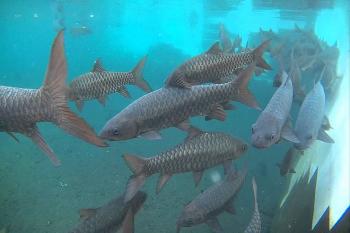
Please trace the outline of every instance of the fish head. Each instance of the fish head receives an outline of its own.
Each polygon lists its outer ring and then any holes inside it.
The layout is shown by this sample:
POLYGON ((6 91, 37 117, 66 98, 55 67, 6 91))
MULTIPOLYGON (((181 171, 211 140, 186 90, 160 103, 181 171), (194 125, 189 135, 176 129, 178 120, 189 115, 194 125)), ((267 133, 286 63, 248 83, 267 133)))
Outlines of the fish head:
POLYGON ((252 131, 251 142, 254 147, 259 148, 267 148, 274 144, 278 142, 280 137, 279 136, 278 124, 275 118, 266 116, 267 117, 262 117, 254 124, 253 124, 251 129, 252 131))
POLYGON ((147 194, 145 192, 139 191, 135 194, 135 195, 129 202, 133 211, 133 213, 136 213, 140 210, 147 198, 147 194))
POLYGON ((205 221, 205 216, 202 215, 200 210, 194 205, 190 203, 184 208, 180 216, 177 221, 177 228, 179 229, 182 227, 190 227, 196 225, 205 221))
POLYGON ((118 114, 107 122, 102 129, 99 134, 102 139, 104 139, 112 141, 116 141, 125 140, 137 137, 139 133, 137 121, 134 118, 125 116, 121 114, 118 114))

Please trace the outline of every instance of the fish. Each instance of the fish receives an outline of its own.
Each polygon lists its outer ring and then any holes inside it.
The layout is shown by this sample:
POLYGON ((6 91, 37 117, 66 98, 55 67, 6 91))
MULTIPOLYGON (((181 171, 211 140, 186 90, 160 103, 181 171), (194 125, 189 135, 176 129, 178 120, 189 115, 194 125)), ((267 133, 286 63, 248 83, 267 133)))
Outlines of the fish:
POLYGON ((293 87, 292 82, 286 73, 283 73, 284 78, 285 82, 278 88, 270 100, 266 107, 259 116, 256 122, 252 126, 252 131, 251 142, 254 147, 259 148, 267 148, 279 142, 282 138, 286 140, 290 141, 294 143, 300 143, 294 132, 288 120, 293 100, 293 87))
POLYGON ((194 134, 184 142, 172 148, 153 157, 145 158, 139 156, 126 154, 123 157, 126 163, 133 173, 134 174, 128 182, 125 201, 128 201, 143 185, 148 177, 159 172, 160 176, 157 187, 156 192, 158 194, 166 183, 168 182, 172 175, 177 173, 192 172, 196 187, 200 181, 203 174, 204 170, 210 168, 219 164, 223 164, 226 171, 231 165, 231 161, 238 158, 247 151, 248 147, 246 143, 238 139, 226 134, 218 132, 205 132, 197 131, 197 134, 194 134))
POLYGON ((284 157, 282 161, 283 162, 277 163, 277 167, 281 168, 280 169, 280 174, 281 176, 285 176, 289 173, 296 173, 293 167, 293 159, 296 154, 296 151, 292 146, 287 152, 284 157))
POLYGON ((226 210, 229 213, 234 214, 235 212, 233 205, 233 200, 243 185, 247 173, 247 169, 239 172, 232 168, 227 174, 224 179, 216 183, 203 192, 198 195, 195 199, 185 206, 177 220, 177 233, 184 227, 191 227, 199 224, 206 223, 210 227, 213 232, 223 232, 223 229, 216 217, 226 210))
POLYGON ((325 108, 325 93, 322 85, 319 80, 314 86, 311 91, 307 94, 301 106, 296 120, 295 126, 295 130, 296 135, 300 142, 293 144, 295 148, 302 151, 307 149, 313 144, 316 139, 328 143, 334 143, 334 141, 325 131, 322 127, 322 123, 324 118, 325 108))
POLYGON ((113 199, 104 205, 98 208, 80 209, 80 216, 81 222, 73 229, 68 233, 116 233, 119 229, 123 229, 124 233, 134 233, 134 218, 138 211, 140 210, 147 198, 147 194, 140 191, 127 203, 124 202, 124 195, 122 195, 113 199))
POLYGON ((54 152, 45 141, 41 135, 37 126, 37 122, 52 122, 69 133, 92 144, 99 146, 106 146, 106 143, 96 135, 92 128, 81 118, 71 111, 67 105, 66 96, 66 88, 65 81, 67 73, 67 68, 63 42, 64 40, 62 29, 57 35, 54 41, 51 49, 51 53, 45 79, 43 86, 38 89, 27 89, 15 87, 0 86, 0 132, 5 132, 18 141, 13 133, 20 133, 30 138, 50 159, 54 166, 58 166, 61 164, 54 152))
POLYGON ((293 86, 293 92, 294 102, 301 104, 303 100, 305 97, 305 92, 301 86, 301 71, 298 64, 295 60, 294 52, 294 48, 292 48, 291 57, 290 70, 288 74, 289 77, 291 78, 293 86))
POLYGON ((68 95, 69 99, 75 102, 77 106, 77 108, 81 111, 85 100, 97 99, 103 105, 105 105, 106 96, 113 93, 117 92, 121 94, 126 97, 130 97, 130 95, 125 86, 125 85, 130 84, 134 84, 146 92, 150 92, 151 88, 149 84, 143 79, 142 71, 147 58, 146 56, 142 58, 133 70, 129 72, 114 72, 106 71, 103 67, 100 60, 96 60, 94 65, 92 71, 81 75, 77 78, 72 81, 69 86, 68 95))
POLYGON ((255 62, 257 66, 271 71, 271 67, 262 57, 264 51, 270 42, 265 40, 260 46, 253 50, 236 54, 232 53, 230 54, 224 53, 220 50, 219 41, 212 45, 208 51, 187 61, 181 65, 170 75, 166 81, 166 86, 189 88, 193 85, 196 85, 206 83, 219 83, 221 78, 234 74, 236 70, 243 68, 255 62))
POLYGON ((257 197, 257 183, 256 185, 255 177, 253 177, 252 180, 253 191, 254 197, 254 210, 253 215, 250 221, 250 222, 244 232, 245 233, 260 233, 262 230, 262 224, 261 217, 258 206, 257 197))
POLYGON ((219 29, 219 35, 220 43, 223 49, 223 52, 228 53, 232 50, 233 46, 232 42, 230 38, 230 34, 225 27, 224 24, 220 24, 219 29))
POLYGON ((189 118, 195 116, 206 116, 207 120, 216 119, 224 121, 226 117, 225 109, 228 110, 233 108, 229 102, 233 100, 241 102, 253 108, 258 108, 258 105, 254 97, 247 88, 248 83, 254 70, 255 64, 252 64, 239 74, 237 78, 228 83, 207 85, 200 85, 194 86, 190 89, 173 87, 164 87, 143 96, 133 102, 116 115, 106 122, 99 134, 101 138, 112 141, 125 140, 141 136, 148 139, 161 139, 160 130, 171 127, 176 127, 186 132, 190 133, 192 128, 189 122, 189 118))

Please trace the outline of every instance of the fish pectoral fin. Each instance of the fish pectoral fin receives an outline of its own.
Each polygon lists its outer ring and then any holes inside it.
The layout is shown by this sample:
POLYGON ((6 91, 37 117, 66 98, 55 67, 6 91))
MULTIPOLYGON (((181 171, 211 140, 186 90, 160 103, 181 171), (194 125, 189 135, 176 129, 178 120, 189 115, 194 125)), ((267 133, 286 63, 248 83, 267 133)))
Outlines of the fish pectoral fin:
POLYGON ((50 147, 45 141, 41 135, 37 127, 35 126, 32 128, 27 130, 29 131, 25 132, 25 135, 29 137, 50 159, 54 166, 60 166, 61 164, 60 160, 57 157, 53 151, 50 147))
POLYGON ((162 139, 161 134, 159 132, 155 131, 147 131, 149 132, 142 133, 140 136, 146 139, 151 140, 158 140, 162 139))
POLYGON ((228 202, 224 208, 225 211, 233 215, 237 214, 236 213, 234 206, 232 201, 231 201, 229 202, 228 202))
POLYGON ((334 140, 321 128, 319 131, 317 139, 326 143, 334 143, 334 140))
POLYGON ((96 215, 97 209, 95 208, 87 208, 85 209, 80 209, 79 212, 80 218, 81 220, 85 220, 91 217, 94 217, 96 215))
POLYGON ((170 174, 161 174, 159 178, 157 186, 156 193, 159 194, 159 193, 166 183, 168 182, 172 175, 170 174))
POLYGON ((229 102, 225 102, 220 105, 222 105, 224 110, 235 110, 235 106, 233 105, 229 102))
POLYGON ((297 137, 293 131, 293 130, 290 126, 290 124, 286 123, 282 129, 281 136, 284 139, 294 143, 300 143, 299 139, 297 137))
POLYGON ((223 231, 223 229, 218 220, 216 217, 211 217, 213 218, 208 219, 206 222, 207 225, 211 228, 213 232, 218 233, 222 233, 223 231))
POLYGON ((83 108, 84 104, 84 101, 79 99, 80 100, 76 100, 75 102, 77 109, 81 112, 83 108))
POLYGON ((11 137, 17 142, 19 143, 20 142, 18 138, 11 132, 6 131, 7 134, 11 137))
POLYGON ((101 96, 98 98, 98 102, 104 106, 105 106, 106 100, 106 96, 101 96))
POLYGON ((232 164, 232 161, 230 160, 228 160, 223 163, 224 173, 225 175, 231 173, 229 172, 233 170, 232 164))
POLYGON ((123 96, 127 98, 131 98, 131 96, 129 92, 128 91, 125 86, 123 86, 118 90, 118 94, 119 93, 123 96))
POLYGON ((218 54, 223 53, 222 48, 221 50, 220 44, 219 42, 215 42, 206 52, 208 54, 218 54))
POLYGON ((193 173, 194 183, 195 181, 195 186, 197 187, 199 183, 200 182, 203 175, 203 171, 194 171, 193 173))
POLYGON ((134 212, 133 214, 132 208, 129 208, 125 217, 124 218, 122 225, 122 233, 134 233, 134 212))
POLYGON ((94 63, 93 67, 92 72, 104 72, 105 70, 103 67, 100 59, 97 59, 94 63))
POLYGON ((205 120, 218 119, 216 120, 224 121, 226 118, 226 113, 223 106, 219 104, 216 104, 212 106, 212 110, 211 111, 208 115, 208 116, 205 117, 205 120))
POLYGON ((185 78, 184 74, 180 73, 181 72, 175 74, 168 79, 166 83, 166 87, 174 87, 187 89, 191 89, 191 83, 187 82, 185 79, 185 78))

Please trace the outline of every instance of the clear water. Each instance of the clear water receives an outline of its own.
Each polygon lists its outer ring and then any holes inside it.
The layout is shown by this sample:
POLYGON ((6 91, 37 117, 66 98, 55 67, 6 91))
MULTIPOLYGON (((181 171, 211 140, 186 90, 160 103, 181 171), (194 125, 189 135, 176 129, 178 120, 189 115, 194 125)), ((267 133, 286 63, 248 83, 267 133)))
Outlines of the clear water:
MULTIPOLYGON (((46 69, 51 43, 57 32, 59 19, 63 19, 65 28, 65 49, 68 62, 68 82, 84 72, 90 72, 94 59, 101 58, 106 70, 130 71, 145 53, 149 56, 144 71, 144 76, 155 90, 162 87, 167 76, 184 61, 208 49, 218 38, 219 25, 224 24, 230 33, 242 36, 242 43, 254 48, 254 37, 260 28, 278 33, 280 29, 293 30, 295 24, 302 28, 314 28, 315 33, 330 45, 337 41, 343 58, 349 55, 348 35, 349 31, 349 7, 346 1, 314 1, 302 0, 286 2, 282 1, 245 0, 165 1, 150 0, 142 1, 110 1, 75 0, 29 1, 22 0, 8 1, 2 0, 0 4, 0 24, 1 28, 0 43, 0 85, 37 88, 42 84, 46 69), (89 27, 89 32, 81 31, 81 26, 89 27), (338 23, 329 23, 333 19, 338 23)), ((62 161, 62 166, 55 169, 45 155, 26 137, 19 135, 20 144, 4 133, 0 133, 0 230, 6 226, 9 232, 22 233, 67 232, 79 222, 78 210, 82 208, 97 207, 124 191, 125 184, 131 173, 120 156, 126 152, 150 157, 183 141, 185 134, 174 128, 162 130, 162 141, 149 141, 141 138, 120 142, 112 142, 108 148, 97 148, 69 135, 50 123, 41 123, 39 127, 44 137, 62 161)), ((253 209, 253 199, 250 182, 252 176, 256 176, 258 187, 258 198, 264 222, 263 230, 267 233, 274 214, 290 178, 281 177, 275 164, 281 160, 290 143, 283 142, 265 150, 259 150, 251 147, 245 155, 235 163, 239 168, 248 163, 249 171, 247 180, 235 201, 236 215, 222 214, 219 218, 225 232, 243 232, 249 222, 253 209)), ((207 170, 199 187, 194 188, 192 174, 188 173, 174 176, 159 195, 155 194, 157 176, 150 177, 143 188, 150 195, 143 209, 137 216, 135 232, 150 233, 175 232, 177 218, 184 205, 222 176, 222 166, 207 170)), ((251 125, 257 118, 260 112, 234 102, 237 110, 229 112, 226 122, 212 121, 206 122, 201 118, 191 119, 192 124, 208 131, 219 131, 230 133, 250 143, 251 125)), ((133 98, 127 99, 117 94, 109 96, 105 108, 96 101, 86 102, 83 111, 79 114, 98 132, 106 121, 144 93, 134 86, 127 86, 133 98)), ((273 79, 278 70, 276 60, 265 54, 273 69, 256 78, 251 82, 250 87, 262 107, 266 105, 275 90, 272 86, 273 79)), ((212 232, 205 224, 181 230, 184 232, 212 232)), ((78 112, 72 102, 71 107, 78 112)), ((296 105, 293 112, 299 109, 296 105)))

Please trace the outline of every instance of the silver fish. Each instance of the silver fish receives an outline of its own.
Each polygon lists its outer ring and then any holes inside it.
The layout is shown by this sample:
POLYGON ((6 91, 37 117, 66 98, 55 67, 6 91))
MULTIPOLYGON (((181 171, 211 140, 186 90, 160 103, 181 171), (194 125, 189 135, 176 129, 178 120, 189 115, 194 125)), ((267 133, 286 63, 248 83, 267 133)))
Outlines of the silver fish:
POLYGON ((207 116, 207 120, 215 118, 215 119, 224 120, 226 116, 224 109, 230 109, 233 107, 228 103, 232 100, 239 101, 257 109, 257 104, 254 98, 250 93, 247 88, 248 83, 254 70, 254 64, 252 64, 235 79, 228 83, 223 84, 203 85, 193 86, 191 89, 170 87, 162 88, 147 94, 136 100, 107 122, 101 131, 100 136, 105 139, 112 140, 124 140, 137 137, 141 135, 151 139, 160 138, 159 130, 170 127, 176 127, 189 132, 191 128, 188 121, 190 117, 202 115, 207 116))
POLYGON ((258 207, 257 196, 257 187, 256 182, 254 177, 253 176, 252 182, 254 198, 254 210, 253 215, 250 222, 248 226, 245 230, 244 233, 260 233, 262 230, 262 225, 261 218, 258 207))
POLYGON ((205 53, 195 57, 187 61, 175 70, 166 81, 166 86, 189 88, 192 85, 207 83, 219 83, 221 78, 229 76, 235 73, 235 71, 243 68, 255 62, 258 67, 271 70, 271 68, 262 57, 263 52, 268 45, 270 41, 265 41, 256 49, 236 54, 230 53, 232 54, 223 53, 220 48, 219 42, 216 43, 205 53))
POLYGON ((333 139, 326 133, 322 127, 324 117, 325 109, 325 95, 323 87, 321 83, 317 82, 314 86, 312 90, 307 94, 300 108, 297 118, 295 126, 295 132, 300 142, 295 144, 295 148, 299 150, 304 150, 310 147, 311 144, 317 139, 327 143, 334 143, 333 139))
MULTIPOLYGON (((293 130, 288 122, 288 119, 293 100, 293 87, 292 82, 290 78, 282 78, 286 80, 276 91, 270 100, 267 106, 259 116, 256 122, 252 126, 252 135, 251 137, 252 145, 257 148, 267 148, 281 140, 281 138, 285 139, 294 143, 298 143, 299 142, 298 138, 294 134, 293 130)), ((287 77, 287 73, 284 73, 283 76, 287 77)))
POLYGON ((143 79, 142 70, 146 61, 146 57, 144 57, 136 66, 131 72, 115 72, 105 71, 101 64, 100 60, 97 60, 95 63, 92 71, 81 75, 70 83, 68 94, 69 99, 75 102, 79 110, 82 110, 84 100, 98 99, 99 102, 103 105, 105 104, 105 100, 107 95, 117 92, 121 94, 126 97, 131 97, 124 85, 130 84, 134 84, 146 92, 150 92, 151 89, 148 83, 143 79))
POLYGON ((0 86, 0 131, 6 132, 15 139, 18 140, 13 133, 21 133, 32 139, 32 141, 38 145, 42 151, 48 155, 54 165, 59 166, 60 162, 52 150, 43 139, 36 124, 39 122, 52 122, 69 133, 95 145, 102 146, 106 145, 94 132, 83 119, 78 117, 68 108, 66 98, 66 89, 65 82, 67 71, 66 61, 64 53, 63 38, 63 31, 61 30, 56 37, 52 46, 49 64, 44 83, 42 87, 38 89, 27 89, 12 87, 0 86))
POLYGON ((281 163, 278 163, 277 165, 280 169, 280 175, 283 176, 287 175, 289 173, 295 173, 295 171, 293 167, 293 160, 296 153, 295 149, 292 147, 293 148, 289 148, 289 149, 285 155, 281 163))
POLYGON ((134 233, 134 217, 139 210, 147 199, 147 194, 143 192, 137 192, 133 199, 126 203, 124 201, 124 195, 116 198, 110 201, 106 204, 98 208, 82 209, 80 212, 81 223, 68 233, 114 233, 122 228, 124 233, 134 233))
POLYGON ((124 159, 134 174, 128 183, 126 195, 126 201, 130 199, 140 188, 145 182, 146 178, 157 173, 161 173, 157 187, 157 193, 159 193, 162 188, 174 173, 193 172, 194 179, 196 186, 200 181, 204 170, 222 163, 226 169, 231 166, 231 161, 240 157, 247 149, 247 144, 238 139, 222 133, 206 133, 198 132, 198 134, 173 148, 160 154, 150 158, 143 158, 132 155, 124 155, 124 159))
POLYGON ((189 227, 203 223, 205 223, 211 228, 213 232, 223 232, 222 228, 217 218, 218 215, 225 211, 226 211, 234 215, 234 211, 232 203, 233 200, 241 188, 244 182, 247 173, 247 169, 241 172, 236 172, 232 167, 231 169, 223 180, 217 183, 210 187, 206 190, 198 195, 195 199, 185 206, 180 216, 177 221, 177 233, 179 233, 182 227, 189 227))

